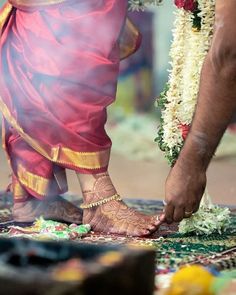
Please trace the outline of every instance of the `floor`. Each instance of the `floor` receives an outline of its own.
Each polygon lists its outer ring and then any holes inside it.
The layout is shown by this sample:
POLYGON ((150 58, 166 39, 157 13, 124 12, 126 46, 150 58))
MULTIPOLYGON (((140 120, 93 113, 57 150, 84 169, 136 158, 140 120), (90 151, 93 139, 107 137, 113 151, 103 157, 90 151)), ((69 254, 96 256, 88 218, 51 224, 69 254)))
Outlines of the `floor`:
MULTIPOLYGON (((132 198, 155 199, 163 200, 164 194, 164 189, 165 179, 168 173, 169 169, 163 158, 157 152, 157 159, 150 161, 132 160, 118 153, 112 153, 110 165, 110 173, 114 183, 118 191, 122 196, 132 198)), ((208 172, 208 189, 214 202, 221 204, 229 204, 236 205, 236 150, 234 154, 218 156, 213 160, 208 172)), ((5 155, 2 149, 0 149, 0 162, 1 166, 0 173, 0 191, 6 188, 10 181, 9 175, 10 171, 5 155)), ((81 194, 78 183, 74 173, 70 171, 68 171, 69 190, 77 194, 81 194)))

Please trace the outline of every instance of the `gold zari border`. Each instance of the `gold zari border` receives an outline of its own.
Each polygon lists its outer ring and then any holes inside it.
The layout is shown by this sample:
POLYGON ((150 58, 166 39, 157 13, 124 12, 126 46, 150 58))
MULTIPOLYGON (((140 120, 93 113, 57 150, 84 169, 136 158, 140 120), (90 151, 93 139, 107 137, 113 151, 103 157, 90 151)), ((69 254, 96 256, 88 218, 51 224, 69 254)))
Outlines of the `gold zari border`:
POLYGON ((13 191, 14 199, 18 200, 29 196, 29 193, 21 186, 23 185, 27 188, 35 192, 39 195, 44 197, 45 196, 54 196, 63 193, 68 189, 67 185, 66 174, 64 169, 59 172, 55 172, 52 179, 37 175, 33 173, 28 171, 23 165, 19 164, 17 165, 16 174, 19 182, 13 180, 13 191), (56 177, 59 177, 59 181, 56 180, 56 177))
POLYGON ((19 199, 24 199, 28 197, 28 193, 27 192, 18 182, 14 181, 13 180, 12 186, 14 199, 21 200, 19 199))
POLYGON ((30 0, 9 0, 9 1, 12 5, 16 7, 18 6, 31 8, 35 7, 46 6, 56 4, 60 4, 66 1, 67 0, 38 0, 34 1, 30 0))
POLYGON ((54 162, 62 164, 67 164, 81 168, 88 169, 99 169, 107 166, 108 164, 109 159, 110 155, 110 150, 108 150, 97 152, 76 152, 70 149, 63 147, 55 147, 51 149, 51 160, 54 162))
POLYGON ((10 112, 5 104, 0 97, 0 108, 3 114, 6 119, 17 131, 28 144, 39 153, 51 161, 55 163, 68 165, 68 166, 91 170, 100 169, 107 166, 109 161, 110 153, 110 149, 102 151, 96 152, 77 152, 65 147, 53 147, 53 148, 46 146, 39 145, 36 140, 35 140, 23 131, 23 130, 18 124, 14 117, 12 117, 10 112))
POLYGON ((41 176, 36 175, 26 170, 22 165, 18 165, 17 170, 17 176, 19 179, 20 183, 21 183, 33 191, 34 191, 40 195, 43 196, 49 195, 50 193, 50 188, 51 180, 48 179, 41 176))
POLYGON ((0 28, 1 30, 6 21, 12 9, 13 8, 11 4, 7 2, 3 7, 1 11, 0 12, 0 28))

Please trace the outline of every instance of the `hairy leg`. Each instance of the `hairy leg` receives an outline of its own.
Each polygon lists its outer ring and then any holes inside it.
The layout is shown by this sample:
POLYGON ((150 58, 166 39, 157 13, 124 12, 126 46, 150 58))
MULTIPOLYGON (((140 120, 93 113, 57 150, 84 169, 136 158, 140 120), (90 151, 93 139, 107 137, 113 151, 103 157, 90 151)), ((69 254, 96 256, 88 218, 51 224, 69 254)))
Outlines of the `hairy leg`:
MULTIPOLYGON (((90 208, 84 210, 83 219, 83 223, 87 223, 91 225, 92 229, 96 232, 110 233, 134 236, 147 236, 158 229, 159 222, 156 216, 152 216, 146 215, 128 207, 123 201, 113 200, 104 204, 90 208)), ((117 193, 113 185, 108 173, 104 173, 95 175, 77 174, 83 191, 84 204, 88 204, 109 198, 117 193)))

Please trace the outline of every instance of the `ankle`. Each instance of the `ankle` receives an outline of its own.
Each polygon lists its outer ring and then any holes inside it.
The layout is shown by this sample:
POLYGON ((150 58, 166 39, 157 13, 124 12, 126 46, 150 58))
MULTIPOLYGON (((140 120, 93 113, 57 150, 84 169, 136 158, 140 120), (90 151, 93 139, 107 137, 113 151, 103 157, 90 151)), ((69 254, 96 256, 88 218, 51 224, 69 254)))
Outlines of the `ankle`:
POLYGON ((89 203, 94 201, 97 200, 101 200, 105 198, 108 198, 117 194, 117 192, 114 186, 108 173, 103 173, 99 174, 89 175, 82 174, 84 175, 78 174, 78 175, 80 182, 85 203, 89 203))
POLYGON ((109 197, 98 200, 95 199, 94 201, 89 201, 91 202, 86 201, 82 204, 81 204, 80 208, 84 210, 85 209, 92 209, 98 207, 99 207, 112 201, 122 201, 122 198, 117 194, 115 194, 109 197))
POLYGON ((113 196, 117 195, 117 192, 114 187, 112 190, 108 191, 104 190, 94 191, 83 191, 83 199, 85 203, 89 203, 95 201, 101 201, 101 200, 109 198, 113 196))

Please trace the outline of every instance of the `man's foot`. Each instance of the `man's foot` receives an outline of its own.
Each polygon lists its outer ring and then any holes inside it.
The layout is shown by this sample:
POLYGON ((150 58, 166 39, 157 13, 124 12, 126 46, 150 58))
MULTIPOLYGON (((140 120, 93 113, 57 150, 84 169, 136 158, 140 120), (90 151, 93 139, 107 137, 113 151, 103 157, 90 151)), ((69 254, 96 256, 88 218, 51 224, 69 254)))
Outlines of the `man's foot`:
POLYGON ((82 222, 82 210, 71 203, 67 201, 61 197, 58 196, 54 198, 49 200, 37 200, 36 198, 32 198, 28 199, 24 202, 18 202, 14 203, 13 208, 13 217, 16 222, 32 222, 41 216, 45 219, 49 219, 57 221, 72 223, 81 224, 82 222))
MULTIPOLYGON (((131 236, 147 236, 158 229, 160 223, 157 218, 157 216, 150 216, 140 213, 135 210, 130 208, 122 201, 113 200, 108 203, 84 210, 83 218, 83 222, 91 225, 93 231, 98 232, 131 236)), ((87 204, 93 203, 116 194, 116 191, 107 172, 102 174, 92 175, 79 175, 79 179, 82 187, 84 199, 84 203, 87 204)))

